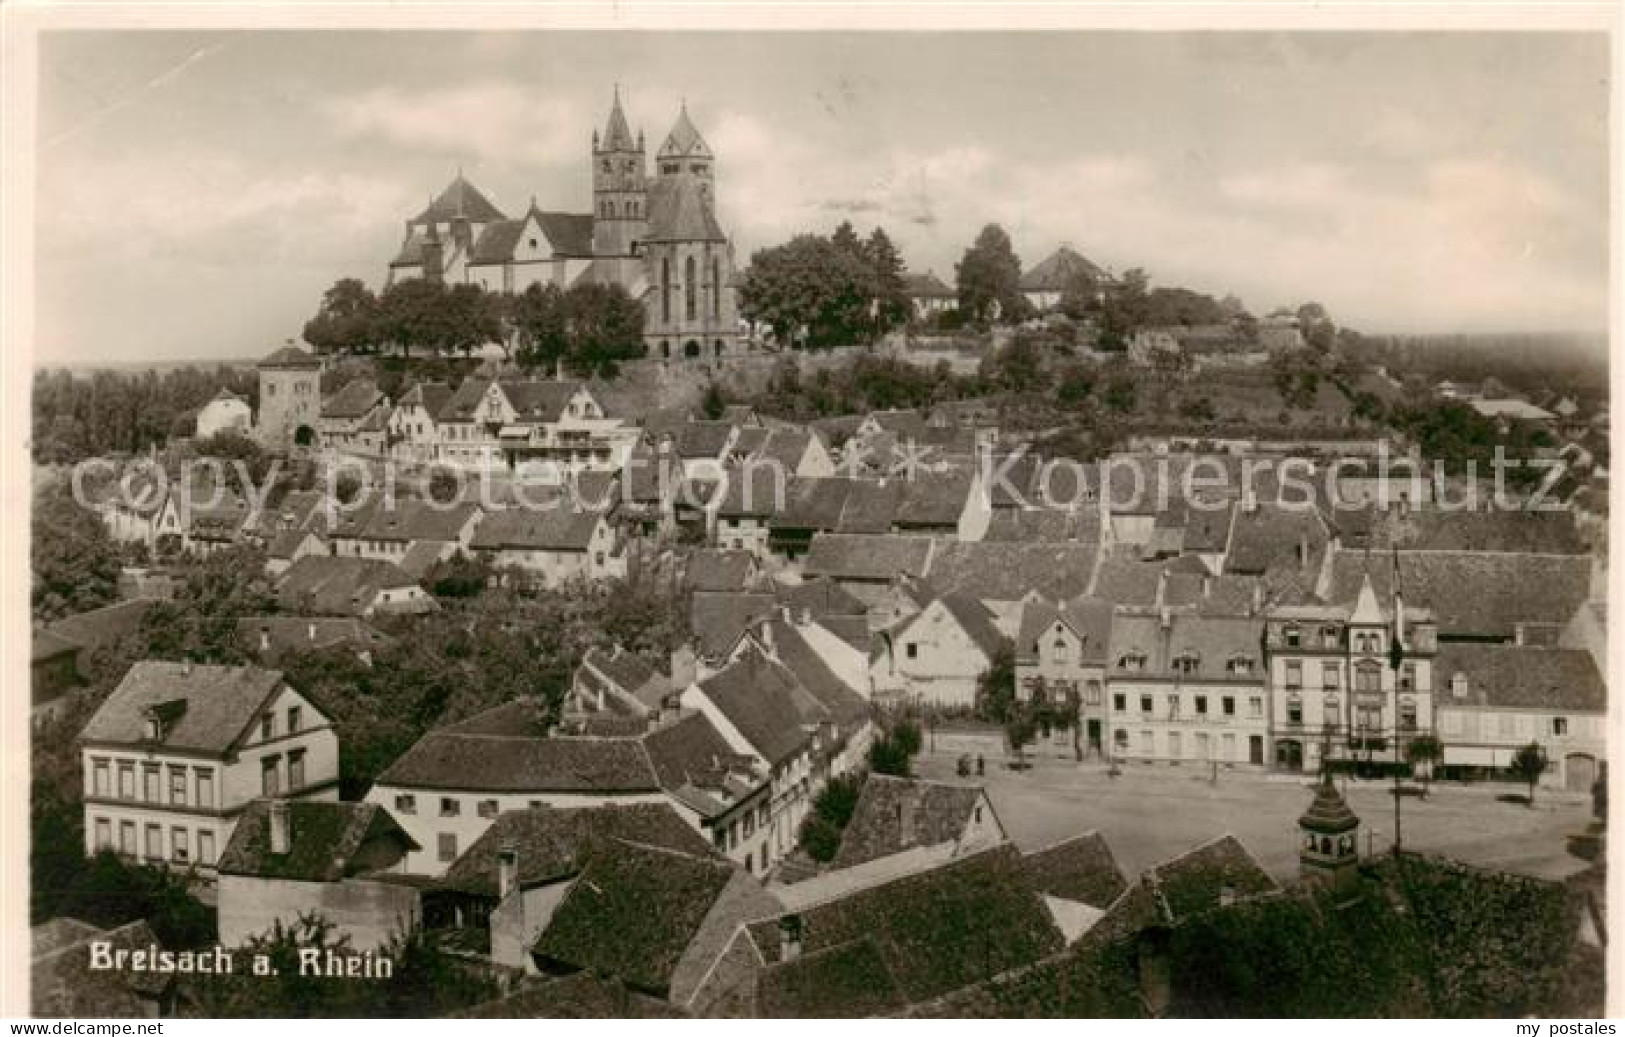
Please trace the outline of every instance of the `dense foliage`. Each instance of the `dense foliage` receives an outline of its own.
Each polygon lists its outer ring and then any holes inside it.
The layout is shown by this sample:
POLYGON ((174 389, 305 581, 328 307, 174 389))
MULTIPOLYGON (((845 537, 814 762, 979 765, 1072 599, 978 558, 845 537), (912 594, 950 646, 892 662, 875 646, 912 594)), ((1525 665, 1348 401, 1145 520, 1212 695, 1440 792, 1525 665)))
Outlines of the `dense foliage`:
POLYGON ((804 820, 799 831, 799 846, 815 861, 826 863, 832 860, 839 848, 843 833, 853 814, 863 786, 865 773, 858 772, 834 777, 828 781, 813 801, 811 811, 804 820))
POLYGON ((34 622, 45 622, 108 605, 117 600, 117 584, 124 553, 108 536, 105 528, 95 513, 75 502, 69 482, 52 482, 35 495, 32 519, 31 608, 34 622))
POLYGON ((754 253, 739 285, 741 312, 750 319, 768 325, 778 341, 813 350, 870 341, 906 320, 909 306, 901 257, 883 230, 877 227, 867 240, 860 240, 850 223, 843 223, 830 238, 809 234, 799 235, 786 243, 754 253))
POLYGON ((508 313, 518 345, 515 358, 525 368, 551 373, 559 364, 578 376, 615 376, 621 363, 643 355, 644 309, 621 286, 582 282, 564 291, 553 285, 532 285, 509 301, 508 313))
POLYGON ((36 462, 61 464, 115 454, 137 454, 162 445, 175 436, 192 436, 196 412, 224 387, 251 403, 257 398, 257 375, 250 369, 221 366, 211 369, 188 366, 159 373, 153 370, 130 372, 101 370, 85 373, 57 370, 36 372, 33 384, 32 452, 36 462))

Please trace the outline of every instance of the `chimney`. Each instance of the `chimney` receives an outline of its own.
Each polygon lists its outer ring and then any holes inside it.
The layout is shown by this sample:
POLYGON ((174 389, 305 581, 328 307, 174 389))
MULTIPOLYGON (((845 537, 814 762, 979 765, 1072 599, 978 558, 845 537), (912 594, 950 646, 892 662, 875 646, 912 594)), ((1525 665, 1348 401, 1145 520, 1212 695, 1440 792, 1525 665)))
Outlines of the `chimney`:
POLYGON ((161 736, 161 723, 155 710, 149 709, 144 713, 144 734, 146 739, 150 741, 157 741, 161 736))
POLYGON ((507 899, 517 888, 518 849, 515 841, 509 840, 502 843, 497 852, 497 893, 499 901, 507 899))
POLYGON ((271 646, 268 626, 261 626, 259 638, 259 646, 262 653, 269 651, 271 646))
POLYGON ((307 624, 307 636, 309 641, 313 643, 316 641, 317 635, 317 625, 313 620, 307 624))
POLYGON ((181 671, 183 676, 190 676, 192 673, 192 661, 190 657, 186 657, 181 664, 181 671))
POLYGON ((1263 609, 1263 586, 1261 582, 1254 582, 1252 589, 1252 613, 1256 615, 1261 613, 1263 609))
POLYGON ((897 809, 901 844, 905 846, 912 845, 915 838, 917 825, 917 804, 912 796, 905 794, 897 809))
POLYGON ((1159 610, 1159 625, 1165 633, 1171 629, 1171 609, 1166 605, 1162 605, 1159 610))
POLYGON ((269 831, 270 853, 284 856, 289 852, 291 836, 288 802, 282 799, 271 800, 269 812, 269 831))
POLYGON ((780 918, 780 962, 793 961, 800 957, 802 948, 802 926, 800 916, 791 914, 780 918))
POLYGON ((1212 579, 1211 574, 1204 572, 1202 579, 1202 585, 1201 594, 1204 601, 1210 596, 1212 585, 1212 579))

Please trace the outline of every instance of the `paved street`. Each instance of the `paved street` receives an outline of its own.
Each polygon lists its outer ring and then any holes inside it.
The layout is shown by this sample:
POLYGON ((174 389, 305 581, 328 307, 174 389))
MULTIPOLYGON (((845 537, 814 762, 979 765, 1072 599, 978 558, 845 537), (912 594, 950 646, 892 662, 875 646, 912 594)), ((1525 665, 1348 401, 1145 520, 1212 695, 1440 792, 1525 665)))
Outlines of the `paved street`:
MULTIPOLYGON (((1013 772, 989 757, 986 782, 992 801, 1009 835, 1023 848, 1035 848, 1092 828, 1104 833, 1124 870, 1132 874, 1219 835, 1232 833, 1277 877, 1296 876, 1296 821, 1310 800, 1309 781, 1253 772, 1220 772, 1216 784, 1197 767, 1129 766, 1115 780, 1098 767, 1043 761, 1027 772, 1013 772)), ((1566 852, 1567 837, 1583 832, 1590 816, 1590 799, 1541 790, 1534 809, 1497 800, 1498 796, 1520 791, 1512 786, 1435 786, 1428 800, 1406 797, 1401 810, 1405 846, 1446 855, 1471 863, 1556 879, 1583 869, 1586 863, 1566 852)), ((1394 821, 1393 799, 1386 784, 1350 782, 1346 798, 1362 820, 1361 841, 1381 852, 1391 845, 1394 821)), ((916 762, 920 776, 954 782, 955 754, 925 754, 916 762)))

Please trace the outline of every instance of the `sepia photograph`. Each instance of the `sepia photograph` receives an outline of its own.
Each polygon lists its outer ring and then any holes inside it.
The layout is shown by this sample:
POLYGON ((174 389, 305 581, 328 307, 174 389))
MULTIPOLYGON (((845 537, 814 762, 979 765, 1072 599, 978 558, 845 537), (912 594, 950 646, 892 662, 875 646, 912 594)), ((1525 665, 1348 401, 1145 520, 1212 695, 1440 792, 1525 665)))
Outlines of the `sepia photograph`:
POLYGON ((8 602, 3 1016, 44 1020, 377 1019, 1140 1019, 1563 1019, 1608 1034, 1607 923, 1609 494, 1616 7, 1351 22, 1352 7, 1297 5, 1234 23, 1224 9, 821 8, 533 7, 152 11, 35 3, 5 15, 6 588, 25 611, 8 602))

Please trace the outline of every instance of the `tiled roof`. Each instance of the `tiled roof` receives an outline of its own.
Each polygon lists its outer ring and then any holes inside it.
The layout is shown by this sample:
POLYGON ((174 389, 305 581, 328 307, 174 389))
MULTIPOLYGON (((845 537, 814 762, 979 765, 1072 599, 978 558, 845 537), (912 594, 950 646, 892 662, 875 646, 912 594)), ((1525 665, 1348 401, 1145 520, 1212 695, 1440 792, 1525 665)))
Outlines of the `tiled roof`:
POLYGON ((956 530, 960 518, 966 509, 969 497, 976 487, 976 477, 973 471, 958 470, 951 472, 903 480, 903 493, 894 516, 894 523, 901 529, 931 527, 944 527, 956 530))
POLYGON ((1033 592, 1052 599, 1071 599, 1088 591, 1099 547, 1094 543, 1001 543, 944 541, 934 553, 925 575, 939 588, 962 591, 983 600, 1016 601, 1033 592))
POLYGON ((554 882, 578 873, 592 840, 609 838, 677 851, 702 858, 716 855, 710 844, 667 803, 643 803, 579 808, 544 807, 504 812, 449 868, 439 884, 442 888, 483 896, 496 896, 498 851, 509 844, 517 851, 517 884, 522 888, 554 882))
POLYGON ((618 645, 613 652, 595 648, 589 649, 583 658, 583 665, 589 665, 628 693, 636 695, 652 682, 665 683, 665 678, 657 670, 636 653, 623 650, 618 645))
POLYGON ((496 550, 505 549, 585 552, 603 517, 597 512, 576 511, 562 505, 544 510, 510 508, 489 512, 480 521, 469 544, 476 550, 496 550))
POLYGON ((749 760, 737 755, 703 712, 687 712, 675 721, 660 725, 643 736, 644 745, 661 786, 670 793, 687 788, 713 789, 726 784, 729 774, 742 775, 749 772, 749 760))
POLYGON ((446 382, 419 382, 402 395, 400 406, 414 405, 423 407, 432 417, 438 414, 452 396, 452 389, 446 382))
POLYGON ((389 561, 352 557, 306 556, 293 563, 284 574, 277 587, 278 601, 287 610, 319 615, 355 615, 363 611, 381 591, 409 588, 416 584, 400 567, 389 561))
POLYGON ((731 650, 747 627, 771 613, 775 607, 774 595, 763 592, 712 592, 698 591, 692 594, 690 605, 690 628, 702 654, 715 658, 731 650))
MULTIPOLYGON (((1462 635, 1513 637, 1519 624, 1567 625, 1585 601, 1590 591, 1591 563, 1590 556, 1411 551, 1396 555, 1406 608, 1421 606, 1433 611, 1441 636, 1462 635)), ((1379 556, 1368 559, 1363 552, 1342 551, 1334 555, 1327 600, 1342 605, 1353 601, 1368 570, 1379 602, 1391 600, 1392 562, 1379 556)))
POLYGON ((1022 275, 1019 289, 1025 292, 1063 292, 1078 274, 1083 273, 1095 278, 1102 278, 1105 271, 1069 247, 1062 246, 1040 263, 1022 275))
POLYGON ((474 410, 484 396, 487 388, 491 383, 490 379, 471 376, 462 381, 436 414, 436 422, 465 422, 471 420, 474 410))
POLYGON ((320 368, 322 359, 316 354, 299 349, 290 345, 280 348, 258 361, 257 366, 261 368, 320 368))
POLYGON ((770 528, 777 530, 782 529, 810 530, 825 532, 834 531, 840 523, 847 498, 855 481, 844 477, 795 477, 787 482, 784 506, 770 519, 770 528))
POLYGON ((867 1018, 888 1015, 905 1006, 906 999, 875 940, 863 937, 769 966, 759 975, 757 1010, 763 1018, 788 1019, 867 1018))
POLYGON ((445 504, 410 497, 389 501, 382 498, 357 510, 341 512, 337 524, 329 535, 333 538, 356 538, 402 542, 423 541, 451 542, 457 540, 469 522, 479 511, 479 506, 473 502, 445 504))
POLYGON ((778 588, 777 594, 778 603, 791 609, 793 614, 802 609, 808 609, 812 616, 820 619, 831 616, 867 616, 867 607, 830 578, 816 578, 791 586, 778 588))
POLYGON ((678 427, 673 444, 678 456, 687 459, 720 458, 734 430, 734 426, 728 422, 708 420, 691 420, 678 427))
POLYGON ((904 279, 908 294, 914 298, 954 298, 956 293, 936 275, 931 270, 924 273, 904 273, 904 279))
POLYGON ((145 952, 162 945, 146 920, 138 920, 106 931, 71 918, 59 918, 33 928, 34 944, 30 964, 30 1004, 33 1015, 46 1018, 142 1018, 174 980, 174 975, 146 970, 92 969, 91 941, 104 942, 117 951, 145 952))
POLYGON ((1316 571, 1329 541, 1329 532, 1317 509, 1261 502, 1256 510, 1238 509, 1234 522, 1230 551, 1224 564, 1228 572, 1260 574, 1281 570, 1316 571))
POLYGON ((1194 659, 1194 669, 1181 673, 1192 680, 1264 680, 1261 641, 1263 620, 1249 618, 1196 615, 1177 611, 1169 615, 1170 627, 1164 631, 1160 615, 1116 615, 1113 620, 1109 654, 1109 673, 1126 677, 1141 673, 1148 678, 1166 678, 1176 675, 1175 662, 1183 658, 1194 659), (1125 655, 1135 652, 1144 653, 1147 659, 1143 672, 1123 666, 1125 655), (1243 673, 1231 674, 1228 667, 1232 660, 1245 661, 1249 668, 1243 673))
POLYGON ((512 261, 514 251, 527 221, 523 219, 508 219, 492 222, 486 226, 474 244, 469 261, 470 266, 506 263, 512 261))
POLYGON ((668 992, 673 974, 733 874, 732 866, 718 860, 607 840, 595 846, 578 881, 560 903, 532 949, 540 959, 621 979, 635 989, 662 995, 668 992))
POLYGON ((554 979, 523 985, 513 993, 449 1014, 446 1018, 491 1019, 689 1019, 688 1013, 667 1001, 628 988, 625 984, 582 971, 554 979))
POLYGON ((1018 658, 1036 659, 1038 655, 1038 641, 1058 620, 1082 639, 1083 660, 1086 665, 1103 665, 1107 660, 1113 617, 1113 605, 1109 601, 1083 596, 1058 604, 1041 599, 1030 601, 1023 608, 1019 635, 1016 646, 1018 658))
POLYGON ((593 792, 603 794, 651 792, 659 789, 650 761, 639 740, 620 738, 549 737, 541 733, 532 703, 516 702, 500 706, 462 722, 427 733, 379 776, 377 784, 432 789, 502 792, 593 792))
POLYGON ((755 558, 750 552, 739 550, 697 549, 689 555, 684 572, 684 583, 695 591, 742 591, 748 589, 755 571, 755 558))
POLYGON ((1225 835, 1148 870, 1141 880, 1154 896, 1163 922, 1173 924, 1220 906, 1226 889, 1236 899, 1279 893, 1280 887, 1233 836, 1225 835))
POLYGON ((835 869, 848 868, 913 848, 957 841, 971 822, 973 810, 982 799, 982 788, 889 776, 872 772, 866 779, 832 864, 835 869))
POLYGON ((825 708, 786 668, 763 655, 758 649, 750 648, 729 664, 699 683, 700 689, 744 739, 770 764, 776 765, 800 751, 810 738, 805 728, 826 718, 825 708))
POLYGON ((1587 550, 1570 511, 1542 512, 1504 510, 1446 512, 1416 509, 1404 515, 1392 510, 1375 524, 1373 546, 1422 551, 1524 552, 1547 554, 1584 554, 1587 550))
POLYGON ((1128 884, 1103 836, 1097 832, 1088 832, 1023 855, 1023 863, 1028 883, 1037 891, 1047 895, 1080 902, 1102 910, 1110 906, 1126 889, 1128 884))
POLYGON ((81 650, 79 644, 53 634, 48 629, 34 630, 31 646, 31 662, 38 663, 52 658, 81 650))
POLYGON ((218 754, 228 751, 256 719, 267 701, 283 683, 282 672, 251 666, 223 666, 147 660, 135 663, 82 731, 81 738, 88 743, 145 743, 145 721, 148 710, 157 710, 166 717, 158 743, 167 749, 188 750, 218 754))
POLYGON ((846 480, 849 485, 835 532, 856 534, 885 534, 891 532, 904 496, 904 483, 901 479, 883 481, 861 480, 846 480))
POLYGON ((810 578, 825 576, 838 580, 887 581, 897 575, 924 576, 933 548, 933 539, 916 535, 866 536, 820 532, 814 535, 803 563, 803 571, 810 578))
MULTIPOLYGON (((1040 897, 1022 882, 1022 861, 1014 847, 1007 844, 797 912, 802 954, 808 956, 868 938, 876 944, 905 1002, 929 999, 1060 951, 1063 941, 1040 897)), ((754 943, 770 967, 781 962, 780 919, 768 919, 748 925, 754 943)), ((802 990, 799 999, 814 999, 817 992, 802 990)))
POLYGON ((456 177, 426 209, 419 213, 414 222, 426 222, 432 220, 439 222, 449 222, 460 217, 480 223, 506 219, 504 215, 485 196, 459 173, 456 177))
POLYGON ((1338 834, 1353 830, 1360 822, 1337 789, 1331 771, 1323 770, 1323 776, 1309 807, 1298 823, 1300 827, 1327 834, 1338 834))
POLYGON ((1585 650, 1521 646, 1510 644, 1441 643, 1434 664, 1436 709, 1459 707, 1533 709, 1569 712, 1605 713, 1607 709, 1607 686, 1591 654, 1585 650), (1457 698, 1451 683, 1458 674, 1467 678, 1466 697, 1457 698))
POLYGON ((711 202, 705 193, 702 179, 690 172, 660 177, 650 183, 648 191, 648 232, 645 242, 687 242, 691 241, 726 242, 726 237, 716 219, 711 202))
POLYGON ((322 418, 351 419, 363 417, 382 401, 383 396, 376 384, 369 379, 353 379, 322 403, 321 414, 322 418))
POLYGON ((117 603, 63 618, 48 625, 44 631, 52 636, 86 648, 94 648, 138 632, 154 603, 152 599, 139 599, 117 603))
POLYGON ((356 866, 356 855, 365 843, 386 839, 396 841, 402 853, 420 848, 385 809, 371 803, 304 801, 288 801, 289 847, 285 854, 273 854, 270 847, 270 800, 255 800, 244 809, 217 864, 222 874, 311 882, 334 882, 365 870, 356 866))
POLYGON ((870 718, 871 712, 868 701, 834 672, 808 641, 802 627, 778 615, 763 621, 761 632, 767 641, 773 654, 820 703, 828 714, 843 730, 850 731, 870 718))
POLYGON ((579 258, 590 257, 592 252, 593 215, 589 213, 584 214, 557 212, 547 212, 536 210, 535 214, 544 234, 558 256, 579 258))

